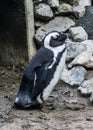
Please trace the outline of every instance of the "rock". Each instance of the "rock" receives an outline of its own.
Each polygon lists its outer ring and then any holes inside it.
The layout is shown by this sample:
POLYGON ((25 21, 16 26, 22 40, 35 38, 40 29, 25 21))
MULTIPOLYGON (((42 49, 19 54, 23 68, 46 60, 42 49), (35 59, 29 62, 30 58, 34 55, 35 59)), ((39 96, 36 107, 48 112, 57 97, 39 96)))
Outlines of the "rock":
POLYGON ((77 0, 78 5, 81 6, 91 6, 91 0, 77 0))
POLYGON ((35 16, 40 19, 49 20, 53 17, 53 12, 49 5, 41 3, 39 5, 35 6, 35 16))
POLYGON ((73 68, 69 70, 65 69, 64 70, 61 76, 61 80, 62 80, 66 83, 72 86, 80 86, 80 85, 84 79, 86 72, 87 72, 85 68, 81 66, 77 66, 79 67, 73 67, 73 68))
POLYGON ((80 43, 84 45, 85 45, 87 49, 87 51, 93 52, 93 40, 86 40, 80 43))
POLYGON ((93 6, 88 6, 90 7, 86 7, 86 10, 85 14, 81 19, 80 17, 80 21, 79 19, 76 24, 77 26, 81 26, 85 29, 88 34, 88 38, 91 39, 93 39, 93 6))
POLYGON ((66 0, 64 1, 72 5, 76 5, 77 3, 77 1, 75 0, 66 0))
POLYGON ((58 9, 58 13, 60 14, 65 13, 68 14, 66 13, 71 13, 72 11, 72 6, 68 4, 63 3, 62 5, 61 3, 58 9))
POLYGON ((45 23, 40 21, 36 21, 35 23, 35 27, 36 29, 44 25, 45 23))
POLYGON ((76 65, 81 65, 85 67, 93 69, 93 53, 88 51, 85 51, 83 52, 76 57, 68 66, 70 68, 76 65))
POLYGON ((76 41, 80 42, 88 39, 88 36, 85 30, 80 26, 76 27, 72 27, 69 29, 69 33, 70 32, 72 36, 74 41, 76 41))
POLYGON ((85 80, 78 89, 79 90, 81 94, 86 95, 90 95, 93 91, 93 78, 90 79, 86 80, 85 80))
POLYGON ((76 99, 71 99, 73 98, 66 100, 63 102, 71 104, 74 103, 74 104, 78 103, 78 100, 76 99))
POLYGON ((47 0, 47 2, 50 6, 50 7, 54 8, 58 8, 59 6, 59 0, 47 0))
POLYGON ((83 17, 84 13, 85 15, 85 7, 81 6, 75 6, 77 7, 73 7, 73 14, 77 17, 75 18, 79 18, 83 17))
POLYGON ((79 110, 85 108, 85 104, 83 104, 79 103, 77 99, 70 99, 65 101, 64 100, 64 105, 66 109, 77 110, 79 110))
POLYGON ((59 16, 61 17, 57 17, 52 20, 48 23, 41 27, 37 30, 35 35, 35 39, 38 44, 41 44, 41 42, 45 35, 47 33, 54 30, 61 31, 61 32, 65 31, 70 27, 75 25, 75 22, 71 19, 67 17, 63 17, 59 16))
POLYGON ((78 42, 71 42, 73 43, 69 43, 67 47, 67 54, 66 61, 70 61, 76 57, 78 55, 84 51, 88 50, 87 49, 87 47, 85 45, 78 42))
POLYGON ((91 4, 91 0, 65 0, 66 2, 72 5, 76 6, 80 5, 78 6, 90 6, 91 4))
POLYGON ((39 3, 43 2, 43 0, 34 0, 34 3, 38 4, 39 3))

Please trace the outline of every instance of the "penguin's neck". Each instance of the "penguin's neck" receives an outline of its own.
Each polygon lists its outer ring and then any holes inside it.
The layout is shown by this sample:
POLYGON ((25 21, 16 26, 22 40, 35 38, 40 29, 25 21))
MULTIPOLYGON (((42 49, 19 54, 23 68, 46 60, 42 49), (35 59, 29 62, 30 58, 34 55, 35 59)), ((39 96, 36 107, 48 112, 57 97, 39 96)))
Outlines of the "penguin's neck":
POLYGON ((57 55, 65 49, 65 44, 62 45, 57 47, 52 47, 48 45, 45 45, 43 46, 53 52, 55 59, 57 56, 57 55))
POLYGON ((56 59, 59 54, 60 53, 66 48, 64 43, 62 46, 54 47, 50 47, 49 45, 44 47, 48 49, 51 51, 52 51, 54 56, 53 57, 53 62, 49 67, 49 68, 53 68, 51 67, 55 64, 56 60, 56 59))

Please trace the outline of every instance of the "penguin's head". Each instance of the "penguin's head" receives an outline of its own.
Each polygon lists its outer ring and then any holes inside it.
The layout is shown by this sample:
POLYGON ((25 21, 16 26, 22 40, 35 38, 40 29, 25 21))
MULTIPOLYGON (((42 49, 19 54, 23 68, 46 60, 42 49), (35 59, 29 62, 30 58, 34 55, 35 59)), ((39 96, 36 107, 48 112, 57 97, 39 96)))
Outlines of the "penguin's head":
POLYGON ((43 41, 44 47, 49 48, 49 47, 54 48, 61 46, 64 44, 66 39, 67 39, 67 35, 63 33, 61 33, 57 31, 51 31, 53 32, 49 32, 45 37, 43 41))

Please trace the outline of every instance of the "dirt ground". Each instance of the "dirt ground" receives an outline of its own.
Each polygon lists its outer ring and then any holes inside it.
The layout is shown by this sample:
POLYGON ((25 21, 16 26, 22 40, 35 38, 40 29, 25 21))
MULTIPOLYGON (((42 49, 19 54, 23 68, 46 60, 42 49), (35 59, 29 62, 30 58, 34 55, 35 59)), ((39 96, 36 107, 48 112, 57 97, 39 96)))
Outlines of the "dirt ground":
POLYGON ((66 84, 61 81, 57 84, 54 90, 48 100, 43 106, 43 107, 38 109, 32 110, 19 110, 12 108, 19 86, 21 79, 22 74, 22 70, 12 69, 9 66, 8 68, 0 67, 0 130, 93 130, 93 105, 89 103, 89 97, 83 97, 77 92, 77 88, 76 87, 72 88, 66 84))

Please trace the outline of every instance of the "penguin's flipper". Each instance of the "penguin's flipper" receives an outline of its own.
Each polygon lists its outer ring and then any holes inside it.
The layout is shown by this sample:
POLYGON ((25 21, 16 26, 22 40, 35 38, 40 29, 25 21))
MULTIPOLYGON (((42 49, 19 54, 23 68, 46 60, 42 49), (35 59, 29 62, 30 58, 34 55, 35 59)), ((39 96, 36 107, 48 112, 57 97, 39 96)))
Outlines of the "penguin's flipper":
POLYGON ((33 99, 34 99, 40 94, 42 94, 43 90, 44 89, 47 76, 49 63, 47 64, 45 64, 40 67, 36 68, 36 72, 35 70, 36 74, 36 80, 35 85, 32 91, 32 96, 31 94, 32 98, 33 99))

